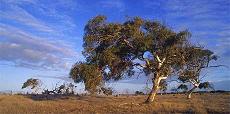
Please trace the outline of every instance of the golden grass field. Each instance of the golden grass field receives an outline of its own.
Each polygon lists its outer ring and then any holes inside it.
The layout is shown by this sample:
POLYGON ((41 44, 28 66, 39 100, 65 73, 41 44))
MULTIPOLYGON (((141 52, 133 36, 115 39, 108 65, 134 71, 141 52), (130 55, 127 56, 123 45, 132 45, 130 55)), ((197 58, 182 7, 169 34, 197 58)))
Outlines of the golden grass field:
POLYGON ((27 96, 19 95, 0 95, 0 114, 60 114, 84 114, 86 113, 99 114, 120 113, 118 114, 127 113, 150 113, 148 114, 157 113, 199 113, 203 114, 208 113, 214 113, 212 114, 223 113, 230 114, 230 93, 205 93, 201 94, 195 93, 197 94, 193 94, 193 99, 186 99, 186 96, 182 94, 178 94, 158 95, 155 102, 151 104, 143 104, 147 96, 117 96, 119 97, 110 96, 64 96, 57 98, 47 100, 47 99, 36 97, 27 96))

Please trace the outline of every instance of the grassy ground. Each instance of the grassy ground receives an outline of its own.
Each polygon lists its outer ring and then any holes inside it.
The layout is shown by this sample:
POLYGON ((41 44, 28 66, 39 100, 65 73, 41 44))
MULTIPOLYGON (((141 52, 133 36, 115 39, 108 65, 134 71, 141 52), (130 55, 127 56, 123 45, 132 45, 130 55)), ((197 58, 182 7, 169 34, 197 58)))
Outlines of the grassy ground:
POLYGON ((151 104, 145 104, 143 103, 147 96, 134 96, 104 97, 100 96, 96 97, 86 96, 81 97, 77 96, 65 96, 53 99, 47 98, 51 100, 44 99, 44 97, 38 96, 35 97, 18 95, 0 95, 0 114, 54 114, 58 113, 63 114, 90 113, 106 113, 104 114, 113 113, 156 113, 203 113, 201 114, 210 113, 230 113, 230 93, 207 93, 201 94, 195 93, 197 94, 193 94, 193 99, 186 99, 186 96, 181 94, 181 95, 177 94, 177 95, 172 94, 168 95, 158 95, 156 100, 157 101, 151 104))

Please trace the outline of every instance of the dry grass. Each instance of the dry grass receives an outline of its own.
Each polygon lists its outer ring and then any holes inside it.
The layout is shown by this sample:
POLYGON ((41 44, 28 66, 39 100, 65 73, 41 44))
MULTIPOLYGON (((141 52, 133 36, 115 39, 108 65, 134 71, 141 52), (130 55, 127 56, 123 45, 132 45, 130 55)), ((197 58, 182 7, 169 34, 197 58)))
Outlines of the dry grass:
POLYGON ((135 96, 103 97, 94 97, 86 96, 82 97, 76 96, 62 97, 50 100, 34 100, 30 96, 14 95, 0 95, 0 114, 56 114, 58 113, 63 114, 90 113, 120 113, 164 113, 207 113, 230 113, 230 93, 208 93, 210 94, 204 93, 206 94, 194 94, 192 99, 186 99, 186 95, 172 95, 174 94, 166 95, 158 95, 155 103, 149 104, 145 104, 143 103, 147 96, 135 96))

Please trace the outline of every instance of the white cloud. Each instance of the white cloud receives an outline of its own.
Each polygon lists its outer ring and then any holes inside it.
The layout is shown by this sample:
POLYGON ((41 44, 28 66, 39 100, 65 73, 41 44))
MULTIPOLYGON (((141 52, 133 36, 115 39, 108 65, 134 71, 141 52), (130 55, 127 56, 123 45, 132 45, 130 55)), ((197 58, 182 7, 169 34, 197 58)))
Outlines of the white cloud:
MULTIPOLYGON (((42 38, 33 35, 21 30, 14 27, 9 26, 2 24, 0 24, 0 35, 8 40, 8 41, 18 43, 25 44, 27 44, 23 46, 26 48, 30 48, 35 49, 39 51, 47 50, 45 51, 54 53, 57 52, 61 52, 65 55, 68 56, 72 54, 71 49, 70 51, 67 47, 63 48, 65 46, 60 47, 54 44, 58 42, 53 42, 53 45, 51 41, 47 42, 46 40, 42 40, 42 38)), ((57 44, 60 45, 62 44, 57 44)))
POLYGON ((121 12, 123 12, 125 10, 125 6, 124 2, 123 2, 119 0, 114 0, 110 1, 109 0, 105 1, 101 1, 100 4, 101 5, 103 6, 101 7, 110 8, 115 8, 119 10, 121 12))
POLYGON ((40 75, 36 75, 32 77, 46 78, 57 79, 69 82, 73 82, 73 80, 67 75, 58 76, 54 76, 40 75))
POLYGON ((32 68, 58 69, 62 69, 71 66, 66 66, 70 63, 67 62, 72 62, 64 58, 70 58, 70 59, 77 55, 75 51, 71 47, 67 45, 63 45, 54 41, 45 40, 41 38, 27 33, 19 29, 9 26, 2 24, 0 24, 0 38, 1 36, 0 45, 0 61, 8 61, 12 63, 16 66, 32 68))
POLYGON ((72 46, 73 44, 66 40, 62 40, 65 38, 69 38, 68 34, 65 34, 65 32, 73 32, 76 26, 72 18, 65 11, 75 10, 76 6, 76 2, 70 0, 66 1, 61 0, 56 2, 50 1, 28 0, 8 0, 6 1, 1 1, 0 14, 0 48, 0 59, 1 63, 9 63, 12 65, 19 67, 24 67, 36 69, 40 68, 43 69, 69 69, 75 61, 74 57, 81 58, 81 55, 76 53, 72 46), (30 13, 32 9, 33 13, 30 13))
MULTIPOLYGON (((167 24, 168 22, 174 30, 175 28, 177 31, 187 29, 192 33, 191 41, 196 44, 200 44, 206 48, 212 50, 220 58, 214 64, 218 64, 225 65, 229 66, 230 62, 230 26, 230 0, 220 0, 216 1, 204 0, 168 0, 166 1, 149 1, 145 2, 145 7, 150 8, 154 10, 164 12, 159 15, 165 18, 167 24)), ((224 77, 223 74, 217 73, 213 72, 208 74, 212 75, 212 74, 216 76, 219 75, 224 77)), ((223 68, 220 72, 228 74, 228 69, 223 68)))
POLYGON ((15 5, 10 5, 7 10, 1 10, 0 13, 0 18, 5 19, 3 18, 8 19, 15 21, 16 21, 25 25, 33 27, 35 29, 40 30, 38 31, 49 32, 53 32, 52 28, 47 25, 44 23, 40 21, 33 16, 23 9, 15 5))
POLYGON ((37 1, 32 4, 31 4, 33 8, 34 9, 38 10, 41 14, 46 16, 52 19, 58 23, 60 25, 55 25, 55 27, 59 27, 63 29, 67 29, 68 30, 73 28, 76 27, 76 26, 73 19, 69 16, 67 15, 70 11, 74 10, 79 6, 76 3, 71 0, 65 1, 66 0, 62 0, 55 2, 51 2, 51 4, 47 4, 37 1), (67 10, 68 12, 66 12, 67 10))
POLYGON ((77 7, 75 2, 69 1, 71 0, 65 1, 60 1, 48 3, 46 3, 36 0, 31 1, 29 0, 21 0, 17 1, 2 1, 3 6, 4 6, 0 11, 0 18, 5 19, 12 21, 14 21, 32 28, 33 29, 37 30, 40 32, 55 34, 59 34, 60 35, 64 34, 64 32, 68 31, 73 31, 73 30, 76 26, 73 19, 69 16, 67 14, 64 10, 70 11, 77 7), (22 6, 26 6, 33 10, 35 13, 31 13, 25 8, 22 6), (52 20, 52 22, 46 22, 48 21, 43 19, 46 18, 52 20))
POLYGON ((218 56, 226 56, 222 55, 226 52, 229 52, 229 41, 230 37, 229 35, 230 31, 229 26, 230 22, 226 19, 230 18, 230 1, 228 0, 213 1, 211 2, 208 0, 198 1, 200 0, 190 0, 186 1, 174 0, 169 0, 163 5, 165 10, 167 11, 167 16, 168 20, 172 19, 176 22, 175 27, 176 28, 187 28, 192 32, 193 36, 192 40, 196 40, 200 42, 206 42, 207 44, 206 46, 211 49, 218 54, 221 54, 218 56))

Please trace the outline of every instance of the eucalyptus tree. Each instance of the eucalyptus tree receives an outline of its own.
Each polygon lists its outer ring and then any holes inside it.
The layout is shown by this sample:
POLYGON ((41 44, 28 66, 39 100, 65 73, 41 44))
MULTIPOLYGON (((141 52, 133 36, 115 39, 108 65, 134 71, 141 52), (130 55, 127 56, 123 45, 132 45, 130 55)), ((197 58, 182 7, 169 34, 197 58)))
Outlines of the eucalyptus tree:
POLYGON ((22 88, 22 89, 26 88, 30 88, 31 89, 35 91, 33 92, 37 92, 40 88, 42 84, 41 80, 37 79, 32 78, 28 79, 27 80, 27 81, 23 83, 22 88))
POLYGON ((111 22, 107 22, 105 16, 100 16, 100 15, 88 21, 87 25, 85 27, 85 31, 83 39, 84 43, 83 44, 84 49, 83 54, 87 60, 84 62, 77 62, 72 68, 70 72, 70 76, 77 82, 84 82, 86 90, 93 92, 97 90, 100 85, 108 81, 116 81, 122 79, 126 77, 131 77, 135 75, 136 68, 142 71, 150 78, 153 85, 146 102, 151 102, 155 100, 155 96, 161 87, 161 83, 170 76, 175 76, 181 69, 185 62, 184 54, 186 47, 191 47, 188 38, 190 37, 190 33, 186 30, 177 32, 173 31, 172 29, 157 21, 147 20, 143 19, 139 17, 131 18, 122 23, 111 22), (145 56, 147 53, 148 57, 145 56))
MULTIPOLYGON (((187 98, 191 99, 191 95, 195 89, 199 88, 200 89, 206 89, 210 88, 213 89, 213 87, 211 83, 206 81, 207 82, 202 82, 202 78, 201 74, 203 70, 212 67, 219 67, 224 65, 209 66, 211 61, 215 61, 217 60, 217 56, 211 51, 207 49, 205 49, 201 47, 189 47, 191 48, 187 48, 185 52, 185 60, 186 62, 183 67, 179 75, 179 80, 180 80, 184 83, 190 83, 192 84, 192 88, 188 91, 188 95, 187 98)), ((183 84, 178 87, 188 89, 186 86, 186 85, 183 84)))

